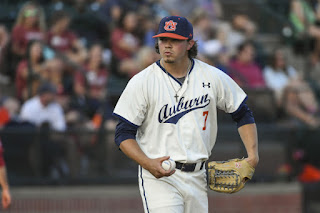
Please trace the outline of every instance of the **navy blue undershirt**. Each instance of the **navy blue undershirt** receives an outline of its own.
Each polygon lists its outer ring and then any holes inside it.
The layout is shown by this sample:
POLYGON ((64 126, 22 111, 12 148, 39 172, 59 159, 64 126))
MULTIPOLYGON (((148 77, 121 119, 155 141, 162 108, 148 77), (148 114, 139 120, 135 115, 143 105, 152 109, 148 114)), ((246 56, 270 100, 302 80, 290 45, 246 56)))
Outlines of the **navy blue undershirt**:
MULTIPOLYGON (((136 139, 136 135, 138 127, 138 126, 132 124, 125 120, 120 118, 118 123, 116 127, 115 138, 115 143, 119 146, 122 141, 129 139, 136 139)), ((244 125, 248 124, 255 123, 255 121, 252 112, 249 108, 245 102, 247 100, 245 99, 236 111, 232 113, 230 113, 232 118, 237 124, 238 128, 244 125)))
POLYGON ((230 113, 232 118, 237 124, 237 126, 238 128, 244 125, 248 124, 255 123, 254 117, 252 112, 248 106, 247 107, 246 101, 247 97, 240 105, 236 111, 232 113, 230 113))

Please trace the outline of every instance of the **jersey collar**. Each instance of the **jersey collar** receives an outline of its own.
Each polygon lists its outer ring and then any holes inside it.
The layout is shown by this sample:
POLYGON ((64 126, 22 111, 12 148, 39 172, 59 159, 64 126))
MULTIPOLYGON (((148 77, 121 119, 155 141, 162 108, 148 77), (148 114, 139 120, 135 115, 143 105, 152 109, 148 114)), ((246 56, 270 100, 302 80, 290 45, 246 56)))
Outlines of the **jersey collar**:
MULTIPOLYGON (((191 64, 192 62, 190 70, 188 73, 188 77, 187 76, 186 81, 187 79, 192 71, 195 63, 194 59, 191 59, 191 64)), ((180 86, 182 85, 180 81, 173 76, 168 72, 168 75, 177 82, 180 86)), ((167 73, 165 69, 163 69, 165 68, 161 66, 160 61, 159 59, 156 63, 162 70, 163 72, 167 73)))

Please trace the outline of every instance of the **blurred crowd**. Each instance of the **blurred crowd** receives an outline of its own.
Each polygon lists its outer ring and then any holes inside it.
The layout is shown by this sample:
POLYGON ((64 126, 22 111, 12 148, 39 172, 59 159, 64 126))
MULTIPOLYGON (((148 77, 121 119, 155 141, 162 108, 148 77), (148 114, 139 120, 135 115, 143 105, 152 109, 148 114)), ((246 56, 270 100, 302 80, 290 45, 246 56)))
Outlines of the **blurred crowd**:
MULTIPOLYGON (((286 48, 280 46, 267 55, 264 44, 256 39, 261 27, 245 13, 238 13, 226 18, 220 0, 196 0, 192 1, 180 0, 52 0, 50 1, 28 1, 18 7, 15 22, 10 26, 6 23, 0 23, 0 83, 3 89, 0 93, 0 124, 1 128, 23 125, 27 122, 35 127, 60 132, 71 130, 81 131, 105 129, 113 131, 117 122, 112 117, 113 107, 129 79, 137 73, 160 58, 153 48, 155 40, 151 37, 156 33, 159 21, 162 17, 170 15, 179 15, 187 17, 192 23, 194 28, 194 38, 198 44, 198 58, 217 67, 229 75, 245 90, 261 90, 272 91, 277 119, 288 118, 296 125, 314 129, 320 126, 319 100, 320 94, 320 1, 296 0, 288 1, 286 16, 290 24, 290 47, 295 54, 304 56, 308 68, 300 71, 287 61, 286 48)), ((43 175, 55 175, 56 165, 60 165, 60 172, 77 176, 79 170, 69 171, 77 166, 71 165, 76 158, 85 155, 85 148, 96 140, 73 136, 71 137, 55 137, 47 139, 41 146, 44 164, 43 175)))

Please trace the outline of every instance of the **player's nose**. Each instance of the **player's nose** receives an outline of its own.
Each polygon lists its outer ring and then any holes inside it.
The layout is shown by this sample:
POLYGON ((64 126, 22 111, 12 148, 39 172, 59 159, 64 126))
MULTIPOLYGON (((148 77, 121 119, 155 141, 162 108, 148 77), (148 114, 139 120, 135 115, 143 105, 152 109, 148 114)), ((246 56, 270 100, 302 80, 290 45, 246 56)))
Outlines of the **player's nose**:
POLYGON ((165 47, 170 48, 172 47, 172 41, 168 39, 167 39, 164 44, 165 44, 165 47))

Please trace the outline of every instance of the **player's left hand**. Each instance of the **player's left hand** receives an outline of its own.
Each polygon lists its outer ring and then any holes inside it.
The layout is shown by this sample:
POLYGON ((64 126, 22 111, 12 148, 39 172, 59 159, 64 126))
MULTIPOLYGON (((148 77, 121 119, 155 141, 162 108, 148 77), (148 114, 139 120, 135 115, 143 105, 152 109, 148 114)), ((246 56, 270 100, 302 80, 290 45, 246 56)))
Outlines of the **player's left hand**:
POLYGON ((212 161, 208 163, 208 173, 209 181, 208 181, 210 189, 218 192, 227 193, 234 193, 240 191, 245 185, 248 180, 251 180, 256 169, 252 167, 247 160, 243 159, 235 158, 237 159, 231 159, 227 161, 212 161))
POLYGON ((2 205, 3 209, 6 209, 10 206, 11 202, 11 196, 9 190, 3 190, 2 193, 2 205))

